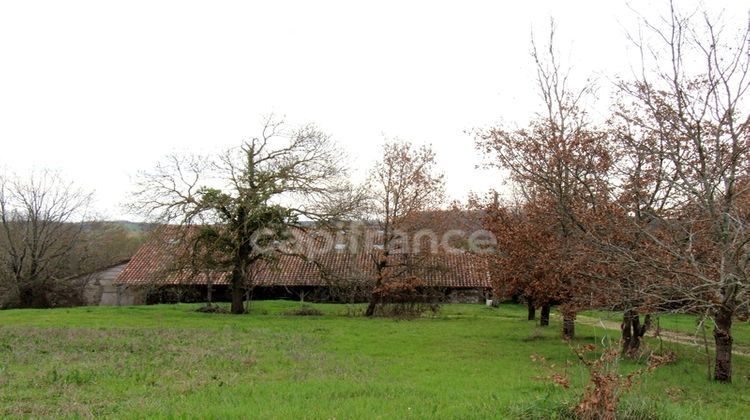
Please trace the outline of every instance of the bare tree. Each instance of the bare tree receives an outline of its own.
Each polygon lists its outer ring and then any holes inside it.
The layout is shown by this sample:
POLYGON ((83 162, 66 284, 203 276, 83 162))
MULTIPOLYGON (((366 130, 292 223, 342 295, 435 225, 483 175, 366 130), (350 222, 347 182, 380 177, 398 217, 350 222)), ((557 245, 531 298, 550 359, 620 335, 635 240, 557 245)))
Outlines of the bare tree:
POLYGON ((17 305, 23 307, 48 307, 55 304, 54 293, 69 283, 71 279, 80 274, 86 258, 90 256, 83 248, 83 240, 86 233, 84 224, 92 194, 83 192, 64 180, 57 172, 44 171, 33 174, 26 179, 15 176, 0 175, 0 282, 9 305, 17 305))
POLYGON ((168 222, 176 222, 186 227, 200 225, 200 230, 183 229, 191 234, 185 238, 196 246, 187 249, 207 248, 201 253, 211 256, 211 268, 228 273, 232 291, 232 314, 245 313, 244 299, 253 286, 252 274, 258 263, 276 258, 279 242, 290 239, 289 227, 297 226, 300 219, 325 220, 345 217, 357 209, 361 194, 349 184, 346 175, 344 156, 329 136, 311 124, 290 130, 284 122, 273 117, 268 117, 259 136, 246 141, 240 146, 215 157, 171 156, 151 172, 143 173, 135 197, 135 208, 141 212, 168 222))
POLYGON ((642 271, 661 279, 643 292, 673 310, 706 313, 713 317, 716 353, 714 378, 719 381, 731 382, 732 335, 731 330, 733 317, 748 313, 748 272, 750 233, 750 172, 750 116, 748 112, 748 89, 750 85, 750 31, 746 26, 733 31, 706 14, 682 15, 671 2, 669 14, 658 23, 642 19, 644 30, 633 40, 639 48, 643 62, 642 70, 635 81, 621 86, 638 106, 637 113, 629 120, 658 140, 658 146, 650 147, 649 153, 667 164, 673 174, 662 179, 672 190, 670 212, 652 212, 656 220, 641 231, 649 241, 637 257, 642 271))
POLYGON ((608 121, 613 164, 610 180, 612 197, 606 216, 600 220, 601 225, 597 229, 598 258, 608 264, 610 276, 599 283, 611 297, 609 304, 612 308, 624 311, 621 329, 622 356, 635 357, 639 355, 641 340, 651 325, 651 312, 659 309, 659 304, 642 292, 655 280, 639 269, 633 257, 647 246, 647 236, 643 232, 653 228, 659 217, 668 214, 674 209, 672 181, 674 177, 674 170, 667 160, 663 159, 665 141, 642 124, 640 105, 629 96, 621 93, 617 99, 612 117, 608 121))

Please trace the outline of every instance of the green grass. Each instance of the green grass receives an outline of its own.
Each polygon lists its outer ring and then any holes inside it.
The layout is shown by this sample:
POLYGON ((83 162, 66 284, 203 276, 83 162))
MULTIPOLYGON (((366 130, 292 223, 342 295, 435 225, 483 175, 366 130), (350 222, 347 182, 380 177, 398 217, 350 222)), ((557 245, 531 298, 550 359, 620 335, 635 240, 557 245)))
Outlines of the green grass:
MULTIPOLYGON (((14 310, 0 312, 0 416, 108 417, 399 418, 512 418, 527 409, 531 416, 562 401, 574 402, 586 377, 583 369, 571 367, 573 385, 569 391, 533 378, 546 372, 529 357, 536 353, 559 366, 574 358, 567 344, 559 339, 559 324, 542 329, 526 320, 523 306, 503 305, 498 309, 474 305, 446 305, 437 316, 407 321, 347 316, 362 308, 343 305, 315 305, 325 316, 299 317, 282 315, 301 304, 282 301, 253 302, 252 314, 245 316, 196 313, 196 305, 168 305, 118 308, 104 307, 45 310, 14 310)), ((678 353, 678 362, 659 369, 636 386, 625 400, 656 406, 664 418, 743 418, 750 403, 750 359, 735 357, 735 382, 728 386, 707 381, 701 353, 685 346, 665 344, 678 353)), ((577 344, 616 341, 616 333, 579 325, 577 344)), ((630 361, 622 369, 636 368, 630 361)))

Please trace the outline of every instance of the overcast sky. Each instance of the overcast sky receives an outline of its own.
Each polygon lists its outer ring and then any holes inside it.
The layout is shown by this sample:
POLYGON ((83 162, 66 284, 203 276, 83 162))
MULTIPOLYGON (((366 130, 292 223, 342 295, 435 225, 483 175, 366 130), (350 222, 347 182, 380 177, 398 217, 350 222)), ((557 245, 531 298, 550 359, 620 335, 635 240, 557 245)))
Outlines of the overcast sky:
MULTIPOLYGON (((294 123, 315 122, 344 146, 360 176, 376 157, 384 137, 398 137, 418 144, 431 143, 445 172, 449 196, 462 200, 470 190, 483 191, 501 182, 496 174, 474 169, 479 160, 468 131, 502 122, 522 125, 538 107, 529 46, 531 30, 544 37, 551 17, 557 21, 559 49, 580 80, 593 75, 606 90, 610 75, 629 73, 627 30, 634 27, 634 14, 626 4, 606 1, 440 2, 373 1, 368 3, 303 1, 233 2, 225 1, 0 1, 0 170, 21 172, 36 168, 55 168, 86 189, 96 190, 97 208, 111 218, 135 218, 120 209, 138 169, 149 169, 164 154, 175 151, 208 152, 236 145, 257 134, 262 115, 273 112, 294 123)), ((735 16, 748 16, 745 1, 710 1, 709 8, 735 16)), ((650 16, 665 8, 665 2, 632 1, 629 6, 650 16)))

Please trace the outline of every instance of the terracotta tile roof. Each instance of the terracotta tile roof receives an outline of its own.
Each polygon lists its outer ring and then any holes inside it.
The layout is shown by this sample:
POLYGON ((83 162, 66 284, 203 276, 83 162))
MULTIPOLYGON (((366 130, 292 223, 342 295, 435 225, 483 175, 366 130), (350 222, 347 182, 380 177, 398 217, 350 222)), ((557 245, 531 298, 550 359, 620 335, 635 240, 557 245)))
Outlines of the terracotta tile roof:
MULTIPOLYGON (((281 255, 273 262, 262 262, 257 265, 252 275, 254 284, 261 286, 321 286, 340 281, 353 281, 375 277, 373 254, 363 252, 353 253, 343 250, 333 250, 315 256, 313 260, 291 255, 281 255)), ((176 227, 163 227, 156 230, 137 252, 115 281, 116 284, 137 285, 199 285, 207 283, 207 275, 211 276, 212 283, 218 285, 229 284, 228 274, 222 272, 202 273, 173 269, 175 258, 183 250, 180 232, 176 227)), ((407 273, 423 279, 429 286, 452 288, 491 288, 490 276, 485 259, 467 253, 439 253, 420 256, 393 256, 392 258, 410 259, 419 263, 406 265, 417 267, 407 273)), ((398 270, 409 270, 404 267, 398 270)))

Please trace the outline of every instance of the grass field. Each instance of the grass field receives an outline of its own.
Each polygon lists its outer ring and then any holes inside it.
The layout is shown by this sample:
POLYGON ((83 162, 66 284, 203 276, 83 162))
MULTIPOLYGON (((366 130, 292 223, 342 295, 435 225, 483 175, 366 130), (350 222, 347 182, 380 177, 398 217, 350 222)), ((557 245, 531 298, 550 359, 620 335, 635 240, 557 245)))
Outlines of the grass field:
MULTIPOLYGON (((557 323, 544 330, 525 320, 525 307, 506 304, 497 309, 474 305, 446 305, 436 317, 405 321, 346 316, 351 308, 343 305, 314 305, 327 315, 315 317, 288 316, 283 313, 300 305, 291 301, 254 302, 251 315, 242 316, 196 313, 192 304, 116 308, 107 307, 43 310, 16 310, 0 312, 0 416, 57 417, 153 417, 370 418, 512 418, 520 415, 545 416, 561 402, 574 402, 586 377, 582 368, 572 367, 573 386, 567 390, 533 378, 546 372, 529 357, 536 353, 559 365, 574 358, 567 344, 560 340, 557 323)), ((727 386, 706 380, 705 356, 697 349, 667 343, 663 344, 678 353, 678 361, 647 376, 625 398, 624 402, 665 418, 746 418, 750 404, 750 359, 735 356, 735 382, 727 386)), ((577 344, 606 342, 609 333, 615 341, 617 332, 579 325, 577 344)), ((634 362, 623 363, 623 370, 634 369, 634 362)))

